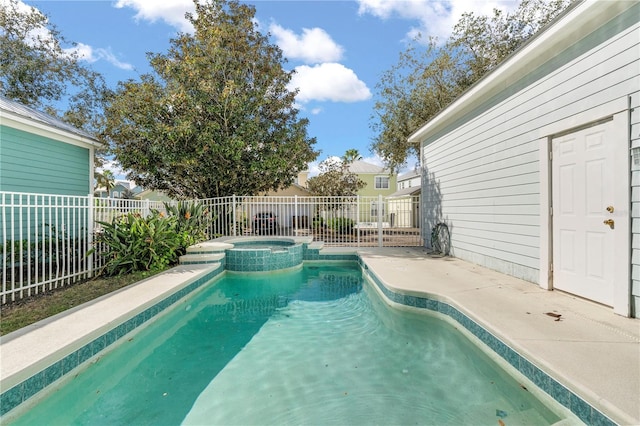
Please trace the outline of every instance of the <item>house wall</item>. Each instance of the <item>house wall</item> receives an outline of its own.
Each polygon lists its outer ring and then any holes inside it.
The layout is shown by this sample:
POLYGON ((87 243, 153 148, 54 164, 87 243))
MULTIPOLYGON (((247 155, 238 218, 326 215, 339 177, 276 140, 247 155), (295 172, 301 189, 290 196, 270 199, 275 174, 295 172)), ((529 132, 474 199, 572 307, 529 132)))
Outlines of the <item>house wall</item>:
POLYGON ((358 190, 358 195, 363 196, 376 196, 381 195, 385 197, 395 192, 397 187, 397 174, 390 175, 384 172, 379 174, 358 174, 358 177, 366 183, 366 186, 359 191, 358 190), (389 185, 388 189, 375 189, 375 176, 384 176, 389 177, 389 185))
MULTIPOLYGON (((541 152, 546 152, 547 138, 553 133, 574 128, 621 112, 628 108, 628 96, 640 89, 639 38, 640 2, 594 32, 583 38, 519 80, 506 82, 503 90, 441 132, 423 141, 423 225, 425 236, 439 220, 449 224, 453 255, 538 284, 541 278, 541 245, 549 243, 540 223, 547 219, 541 217, 542 196, 548 197, 547 178, 540 173, 548 167, 541 163, 541 152)), ((635 253, 634 264, 640 264, 640 255, 635 253)), ((633 293, 638 294, 637 283, 633 293)), ((640 213, 637 207, 634 218, 640 213)))
POLYGON ((2 125, 0 131, 0 191, 27 192, 31 193, 77 195, 85 196, 92 192, 90 175, 92 156, 91 149, 57 141, 47 137, 2 125))
POLYGON ((399 190, 412 187, 419 187, 421 184, 421 177, 422 176, 418 175, 408 179, 398 179, 397 185, 397 190, 399 190))
POLYGON ((631 308, 632 314, 638 318, 640 311, 640 92, 636 92, 630 96, 630 131, 632 155, 631 166, 631 202, 632 230, 632 258, 631 277, 632 281, 631 308), (638 149, 637 158, 634 154, 634 149, 638 149))

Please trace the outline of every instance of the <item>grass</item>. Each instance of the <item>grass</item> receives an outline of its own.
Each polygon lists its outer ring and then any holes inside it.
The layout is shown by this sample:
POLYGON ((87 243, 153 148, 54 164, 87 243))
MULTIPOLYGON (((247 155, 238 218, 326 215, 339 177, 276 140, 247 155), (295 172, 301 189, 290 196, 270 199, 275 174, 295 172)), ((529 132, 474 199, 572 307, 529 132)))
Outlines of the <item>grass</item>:
POLYGON ((93 279, 57 289, 2 306, 0 310, 0 335, 4 335, 52 316, 69 309, 80 305, 149 277, 162 271, 151 272, 144 271, 125 275, 112 277, 98 277, 93 279))

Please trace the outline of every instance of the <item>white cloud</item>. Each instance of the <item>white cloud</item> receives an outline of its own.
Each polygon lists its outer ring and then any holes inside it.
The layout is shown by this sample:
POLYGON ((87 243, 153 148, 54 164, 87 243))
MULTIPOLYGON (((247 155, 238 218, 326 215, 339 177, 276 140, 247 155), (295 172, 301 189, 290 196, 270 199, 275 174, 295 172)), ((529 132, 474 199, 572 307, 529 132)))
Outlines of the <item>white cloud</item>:
POLYGON ((106 161, 102 167, 95 168, 99 172, 103 172, 104 170, 108 170, 112 172, 115 180, 126 181, 127 177, 126 173, 118 162, 112 159, 106 161))
MULTIPOLYGON (((133 65, 119 61, 111 51, 111 49, 95 48, 83 43, 78 43, 73 47, 62 50, 68 54, 77 53, 82 59, 90 63, 93 63, 101 59, 105 60, 118 68, 126 70, 133 70, 133 65)), ((46 27, 42 27, 31 31, 27 36, 27 42, 35 44, 39 40, 47 42, 53 42, 53 36, 46 27)), ((39 10, 34 7, 27 5, 22 2, 17 2, 17 9, 26 14, 32 9, 39 10)), ((0 0, 0 7, 8 7, 8 0, 0 0)))
POLYGON ((342 58, 344 50, 341 46, 334 42, 329 34, 321 28, 304 28, 301 35, 297 35, 293 31, 273 23, 270 27, 270 31, 274 38, 277 45, 282 49, 284 56, 289 59, 300 60, 306 63, 337 62, 342 58))
POLYGON ((193 32, 192 24, 184 18, 186 12, 194 12, 195 8, 192 0, 118 0, 113 7, 120 8, 128 7, 133 9, 137 12, 135 16, 136 20, 144 20, 154 22, 161 20, 183 32, 193 32))
POLYGON ((411 28, 407 35, 409 39, 420 33, 424 36, 435 36, 442 40, 447 38, 463 13, 472 12, 477 15, 491 15, 495 8, 505 11, 515 10, 518 5, 518 1, 508 0, 488 0, 484 1, 472 0, 453 0, 449 1, 441 0, 358 0, 359 6, 359 14, 370 14, 385 20, 394 17, 403 19, 419 21, 419 26, 411 28))
POLYGON ((303 65, 295 68, 296 72, 293 76, 289 84, 290 90, 300 89, 295 101, 305 104, 304 103, 311 101, 355 102, 367 100, 372 96, 370 91, 366 84, 358 78, 354 71, 338 63, 325 63, 313 66, 303 65))
POLYGON ((132 70, 134 69, 133 65, 121 61, 112 53, 111 48, 94 48, 88 45, 79 42, 74 48, 66 49, 67 52, 77 52, 82 59, 90 63, 93 63, 99 60, 105 60, 118 68, 125 70, 132 70))

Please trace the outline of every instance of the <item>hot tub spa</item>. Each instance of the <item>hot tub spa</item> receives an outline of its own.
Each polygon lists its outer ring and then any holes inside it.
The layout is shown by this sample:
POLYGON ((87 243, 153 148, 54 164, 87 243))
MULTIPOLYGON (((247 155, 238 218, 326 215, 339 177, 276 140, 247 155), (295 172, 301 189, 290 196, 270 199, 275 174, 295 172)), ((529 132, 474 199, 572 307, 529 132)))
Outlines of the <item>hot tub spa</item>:
POLYGON ((225 249, 225 269, 229 271, 242 272, 260 272, 280 270, 302 266, 304 248, 302 243, 297 243, 293 240, 288 239, 270 240, 258 239, 260 240, 231 240, 226 242, 233 244, 233 248, 225 249))

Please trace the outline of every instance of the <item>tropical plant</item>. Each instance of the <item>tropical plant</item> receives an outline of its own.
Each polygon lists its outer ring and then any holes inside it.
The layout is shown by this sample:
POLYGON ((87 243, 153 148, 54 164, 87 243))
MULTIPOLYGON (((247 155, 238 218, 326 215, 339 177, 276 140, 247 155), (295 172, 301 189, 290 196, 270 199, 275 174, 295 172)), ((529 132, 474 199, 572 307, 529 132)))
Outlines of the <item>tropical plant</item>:
POLYGON ((94 174, 96 182, 96 189, 100 188, 104 188, 108 194, 115 185, 115 177, 112 171, 107 169, 102 171, 103 172, 96 171, 94 174))
POLYGON ((131 189, 127 188, 124 188, 120 195, 121 200, 122 199, 126 199, 130 200, 135 199, 136 195, 131 189))
MULTIPOLYGON (((111 222, 98 222, 102 227, 102 231, 96 236, 96 243, 101 245, 106 249, 100 253, 105 263, 101 273, 108 276, 147 270, 152 271, 164 269, 177 262, 179 249, 182 243, 182 236, 176 232, 177 224, 177 217, 166 217, 163 213, 153 210, 146 218, 137 213, 132 213, 116 218, 111 222)), ((93 253, 96 249, 92 249, 89 253, 93 253)))
POLYGON ((179 201, 175 205, 170 203, 164 203, 167 213, 171 216, 176 218, 176 232, 181 240, 180 249, 180 254, 183 254, 188 246, 198 243, 207 239, 207 233, 213 219, 210 212, 205 207, 202 203, 183 201, 179 201))

